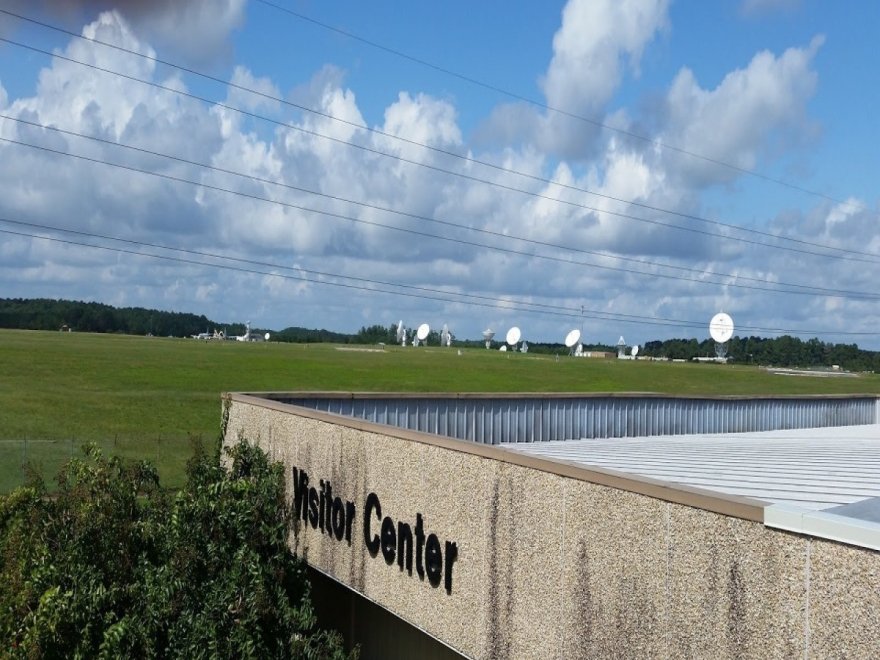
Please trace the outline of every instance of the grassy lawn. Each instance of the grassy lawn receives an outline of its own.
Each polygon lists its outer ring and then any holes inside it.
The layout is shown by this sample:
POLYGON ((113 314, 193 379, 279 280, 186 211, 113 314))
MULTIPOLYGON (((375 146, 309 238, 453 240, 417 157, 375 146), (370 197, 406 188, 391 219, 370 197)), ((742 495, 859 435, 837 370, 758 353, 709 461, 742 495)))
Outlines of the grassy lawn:
POLYGON ((560 358, 474 349, 423 347, 418 349, 390 346, 383 352, 350 351, 327 345, 221 342, 93 334, 0 330, 0 493, 21 482, 21 464, 28 458, 49 475, 85 441, 95 441, 113 453, 149 459, 157 463, 165 485, 180 485, 192 435, 214 438, 219 428, 221 392, 267 390, 414 391, 504 392, 517 391, 551 392, 556 391, 601 392, 637 391, 688 394, 787 394, 880 393, 880 375, 845 378, 783 377, 753 367, 560 358))

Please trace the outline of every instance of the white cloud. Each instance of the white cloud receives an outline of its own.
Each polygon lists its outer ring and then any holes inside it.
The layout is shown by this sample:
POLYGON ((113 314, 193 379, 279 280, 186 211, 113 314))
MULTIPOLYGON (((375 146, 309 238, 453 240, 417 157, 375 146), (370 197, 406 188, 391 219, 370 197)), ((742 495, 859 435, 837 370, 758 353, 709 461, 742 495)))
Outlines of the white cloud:
MULTIPOLYGON (((774 138, 795 139, 804 133, 807 126, 806 105, 816 90, 817 75, 811 67, 812 60, 824 41, 823 37, 816 37, 807 48, 789 48, 779 58, 766 50, 756 54, 746 68, 730 72, 715 89, 707 90, 701 87, 689 69, 681 70, 671 85, 666 100, 667 111, 666 125, 659 137, 660 142, 747 170, 754 169, 774 138)), ((729 168, 712 165, 703 160, 683 157, 672 151, 666 159, 666 168, 680 176, 685 177, 690 185, 702 186, 734 179, 740 174, 729 168)))
MULTIPOLYGON (((784 298, 735 289, 728 279, 714 286, 662 278, 663 273, 710 282, 709 271, 735 274, 736 283, 787 281, 827 287, 827 271, 801 255, 725 244, 722 240, 599 212, 610 211, 699 228, 699 223, 612 199, 629 200, 688 213, 703 213, 702 193, 737 176, 615 134, 590 142, 583 126, 559 123, 559 135, 544 132, 555 118, 508 104, 495 114, 496 139, 512 126, 526 129, 517 139, 477 153, 462 132, 455 104, 418 90, 402 91, 385 109, 379 130, 607 196, 592 195, 469 162, 370 132, 356 94, 341 69, 327 65, 288 94, 290 99, 350 122, 342 123, 233 90, 225 102, 277 117, 287 125, 275 126, 56 59, 42 70, 33 97, 8 99, 0 85, 0 104, 19 117, 120 141, 289 186, 280 186, 125 151, 10 122, 0 124, 3 136, 199 181, 197 187, 0 143, 0 215, 277 264, 245 267, 285 274, 312 270, 502 299, 524 299, 573 311, 575 319, 371 294, 274 277, 162 262, 4 236, 0 243, 0 280, 15 287, 15 295, 57 295, 206 313, 219 321, 252 319, 257 326, 305 325, 350 331, 370 323, 449 324, 459 336, 476 337, 489 323, 500 333, 516 322, 530 339, 561 339, 577 318, 580 306, 617 313, 706 320, 722 305, 744 323, 791 327, 806 310, 820 318, 836 305, 822 299, 784 298), (282 205, 305 207, 461 241, 440 241, 282 205), (382 207, 489 231, 490 236, 382 211, 382 207), (694 273, 615 259, 614 254, 696 269, 694 273), (433 167, 460 171, 470 180, 374 153, 385 151, 433 167), (505 239, 494 234, 525 237, 570 248, 565 250, 505 239), (282 204, 211 190, 213 185, 282 204), (497 251, 464 242, 484 243, 527 254, 497 251), (571 201, 566 205, 503 187, 571 201), (339 198, 363 201, 376 209, 347 203, 339 198), (630 269, 647 275, 603 269, 598 266, 630 269), (321 191, 317 197, 290 187, 321 191)), ((761 166, 771 143, 795 144, 809 123, 807 105, 818 84, 812 62, 820 41, 806 47, 756 55, 744 68, 729 72, 717 86, 705 89, 687 68, 672 80, 650 137, 744 167, 761 166)), ((544 83, 548 101, 587 114, 605 115, 627 70, 635 73, 652 40, 667 22, 666 3, 609 2, 568 5, 544 83)), ((809 211, 779 214, 769 231, 849 247, 880 251, 877 209, 861 200, 842 205, 822 204, 809 211)), ((165 74, 148 61, 72 41, 62 53, 186 90, 186 79, 165 74)), ((84 31, 146 54, 156 52, 142 25, 109 11, 89 24, 84 31)), ((637 343, 663 335, 662 328, 633 333, 631 325, 586 319, 587 340, 614 342, 620 333, 637 343)), ((242 64, 231 73, 233 82, 279 97, 279 80, 258 76, 242 64)), ((872 290, 868 269, 835 262, 835 281, 848 288, 872 290)), ((603 120, 629 130, 637 120, 630 109, 617 109, 603 120)))
MULTIPOLYGON (((619 86, 626 67, 636 76, 645 47, 667 26, 668 0, 570 0, 562 12, 562 25, 553 38, 553 56, 541 83, 548 106, 590 119, 601 118, 619 86)), ((527 131, 542 149, 567 158, 582 159, 590 154, 591 143, 599 130, 596 126, 556 112, 537 114, 531 108, 515 105, 498 108, 485 132, 493 136, 506 136, 527 131)))
MULTIPOLYGON (((116 11, 140 34, 156 46, 165 56, 172 55, 193 64, 204 65, 230 56, 229 35, 244 24, 246 0, 107 0, 10 0, 6 6, 13 12, 33 17, 47 17, 53 23, 59 23, 73 29, 103 12, 116 11)), ((0 19, 0 34, 11 33, 22 24, 0 19)))

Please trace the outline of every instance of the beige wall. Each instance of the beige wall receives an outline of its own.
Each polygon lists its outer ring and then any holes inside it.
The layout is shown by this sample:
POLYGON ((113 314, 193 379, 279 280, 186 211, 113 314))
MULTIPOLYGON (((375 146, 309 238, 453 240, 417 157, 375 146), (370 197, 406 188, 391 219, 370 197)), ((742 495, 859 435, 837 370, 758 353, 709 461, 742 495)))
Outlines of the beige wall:
POLYGON ((513 454, 498 448, 467 444, 308 411, 234 395, 226 441, 245 435, 287 465, 288 488, 292 498, 292 467, 305 470, 316 487, 320 479, 330 480, 334 494, 356 505, 351 546, 299 521, 290 544, 308 562, 463 653, 477 658, 668 657, 672 658, 797 657, 880 657, 880 553, 773 530, 760 523, 761 508, 733 498, 718 498, 690 489, 675 489, 513 454), (383 516, 414 525, 420 512, 426 532, 457 544, 458 555, 452 567, 452 593, 398 567, 368 553, 363 536, 364 503, 371 491, 379 497, 383 516))

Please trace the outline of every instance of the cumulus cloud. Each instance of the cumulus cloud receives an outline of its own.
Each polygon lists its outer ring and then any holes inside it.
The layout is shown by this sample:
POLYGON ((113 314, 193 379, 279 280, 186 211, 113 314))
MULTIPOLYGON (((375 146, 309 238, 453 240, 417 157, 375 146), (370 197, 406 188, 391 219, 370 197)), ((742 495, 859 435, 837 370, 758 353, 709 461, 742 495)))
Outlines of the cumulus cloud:
MULTIPOLYGON (((553 40, 553 56, 541 83, 547 106, 596 121, 603 116, 627 69, 636 76, 645 47, 667 26, 668 0, 570 0, 562 11, 562 23, 553 40)), ((583 159, 591 154, 590 147, 598 132, 597 126, 557 112, 539 113, 530 107, 516 104, 502 106, 495 111, 485 132, 487 136, 511 138, 515 135, 527 135, 544 150, 571 159, 583 159)))
MULTIPOLYGON (((805 48, 790 48, 778 57, 766 50, 756 54, 747 67, 730 72, 714 90, 703 89, 689 69, 681 70, 670 87, 666 100, 666 125, 659 137, 661 142, 748 170, 754 169, 760 157, 766 153, 773 138, 794 141, 807 132, 806 104, 815 92, 818 78, 811 64, 824 39, 819 35, 805 48)), ((731 180, 740 174, 730 167, 714 166, 701 159, 685 158, 670 152, 665 166, 678 176, 685 177, 693 185, 703 186, 731 180)))
MULTIPOLYGON (((104 12, 117 11, 143 36, 165 53, 171 53, 192 63, 205 64, 219 58, 229 57, 230 52, 229 35, 244 24, 246 0, 190 0, 183 2, 176 0, 12 0, 7 6, 11 11, 30 17, 39 16, 61 23, 69 28, 74 28, 104 12)), ((5 23, 6 32, 12 32, 16 23, 10 20, 5 23)), ((0 31, 4 24, 0 21, 0 31)))
MULTIPOLYGON (((13 116, 212 165, 213 170, 92 142, 26 124, 0 122, 0 136, 195 181, 190 185, 0 142, 0 216, 169 245, 268 264, 238 264, 262 273, 233 272, 5 236, 0 241, 0 281, 14 283, 17 296, 63 296, 201 312, 221 320, 252 319, 258 326, 308 325, 350 330, 373 322, 447 323, 461 336, 475 337, 486 326, 522 325, 528 339, 562 339, 582 306, 600 312, 685 319, 708 317, 720 308, 762 319, 765 326, 791 327, 806 310, 820 318, 835 306, 822 298, 781 302, 777 296, 744 293, 730 284, 787 281, 826 287, 826 271, 808 257, 670 229, 664 222, 705 230, 697 220, 660 213, 659 208, 704 215, 704 194, 734 181, 738 175, 642 142, 603 132, 519 105, 501 106, 488 126, 502 142, 478 148, 462 133, 455 104, 417 89, 402 89, 371 126, 342 68, 324 65, 286 96, 329 117, 296 110, 265 97, 281 97, 280 82, 240 65, 229 74, 234 85, 260 90, 262 98, 232 87, 223 103, 273 117, 275 125, 54 58, 40 73, 33 96, 9 99, 0 85, 0 107, 13 116), (345 283, 382 289, 401 284, 503 300, 519 299, 572 310, 573 319, 397 297, 304 282, 301 277, 338 281, 331 273, 391 284, 345 283), (471 156, 498 169, 421 147, 417 143, 471 156), (518 175, 514 171, 554 180, 550 183, 518 175)), ((609 110, 624 75, 637 75, 640 61, 667 23, 667 2, 572 2, 566 8, 542 86, 548 102, 629 130, 648 125, 647 137, 751 169, 767 161, 773 148, 795 146, 809 130, 808 103, 818 85, 812 62, 822 40, 778 54, 761 51, 710 89, 686 68, 675 75, 650 122, 639 120, 639 108, 609 110)), ((860 199, 777 215, 768 231, 845 247, 880 251, 877 209, 860 199)), ((148 31, 145 5, 98 14, 83 32, 151 56, 158 46, 148 31)), ((72 40, 60 51, 72 57, 185 91, 189 81, 142 59, 72 40)), ((654 338, 665 330, 632 336, 627 325, 587 320, 587 341, 614 341, 623 332, 632 343, 654 338)), ((872 290, 857 262, 841 262, 835 272, 853 288, 872 290)), ((176 11, 161 2, 156 15, 176 11)))

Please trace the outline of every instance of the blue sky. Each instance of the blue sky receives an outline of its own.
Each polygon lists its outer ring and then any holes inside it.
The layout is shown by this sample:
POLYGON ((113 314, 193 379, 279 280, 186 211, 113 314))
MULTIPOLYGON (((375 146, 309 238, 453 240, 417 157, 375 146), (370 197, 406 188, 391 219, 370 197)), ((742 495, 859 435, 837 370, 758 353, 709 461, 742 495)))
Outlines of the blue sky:
POLYGON ((204 313, 212 318, 280 329, 292 325, 350 331, 371 323, 448 324, 458 336, 476 338, 485 327, 522 326, 526 340, 561 340, 570 327, 584 325, 586 341, 614 343, 622 333, 631 344, 671 336, 707 337, 707 320, 720 309, 731 313, 743 335, 791 333, 879 348, 877 277, 880 273, 879 150, 876 29, 880 6, 866 1, 839 6, 805 0, 747 0, 716 3, 656 0, 415 4, 272 0, 302 15, 505 91, 590 119, 580 122, 383 51, 255 0, 33 2, 5 0, 1 8, 184 66, 324 113, 320 116, 0 14, 0 36, 203 97, 205 102, 0 42, 0 113, 16 119, 0 119, 0 217, 30 224, 1 224, 0 247, 0 283, 3 296, 63 297, 204 313), (163 178, 34 149, 9 139, 164 174, 163 178), (174 256, 175 261, 48 241, 47 237, 174 256), (113 144, 134 146, 188 162, 123 150, 113 144), (99 142, 51 131, 42 125, 103 139, 99 142), (240 108, 273 121, 243 116, 229 108, 240 108), (260 273, 213 268, 208 261, 260 273), (144 243, 198 252, 173 253, 144 243))

